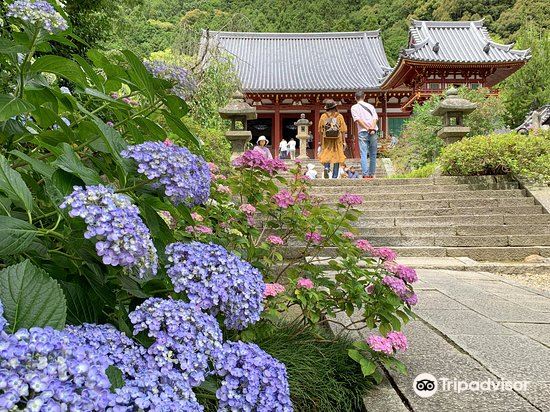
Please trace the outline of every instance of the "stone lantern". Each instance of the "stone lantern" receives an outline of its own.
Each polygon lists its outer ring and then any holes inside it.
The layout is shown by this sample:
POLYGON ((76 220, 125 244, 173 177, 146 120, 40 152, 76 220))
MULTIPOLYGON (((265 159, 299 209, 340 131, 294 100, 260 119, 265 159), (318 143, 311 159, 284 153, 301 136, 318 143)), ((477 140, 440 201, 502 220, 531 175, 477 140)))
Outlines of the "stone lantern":
POLYGON ((257 118, 256 108, 249 105, 244 99, 244 95, 240 92, 237 91, 229 103, 224 107, 218 110, 220 116, 224 119, 231 120, 231 129, 224 134, 231 143, 231 152, 232 150, 231 160, 243 154, 246 149, 246 145, 251 141, 252 133, 247 130, 247 121, 252 120, 257 118))
POLYGON ((458 90, 453 87, 446 91, 444 99, 439 104, 433 112, 432 110, 432 116, 443 116, 443 127, 438 131, 438 135, 446 144, 450 144, 462 139, 470 131, 469 127, 464 126, 464 116, 470 113, 476 109, 477 105, 466 99, 458 97, 458 90))
POLYGON ((304 114, 302 113, 299 120, 294 123, 297 127, 297 133, 296 137, 300 140, 300 153, 297 159, 308 159, 307 150, 307 143, 309 136, 309 128, 312 124, 312 122, 306 119, 304 114))

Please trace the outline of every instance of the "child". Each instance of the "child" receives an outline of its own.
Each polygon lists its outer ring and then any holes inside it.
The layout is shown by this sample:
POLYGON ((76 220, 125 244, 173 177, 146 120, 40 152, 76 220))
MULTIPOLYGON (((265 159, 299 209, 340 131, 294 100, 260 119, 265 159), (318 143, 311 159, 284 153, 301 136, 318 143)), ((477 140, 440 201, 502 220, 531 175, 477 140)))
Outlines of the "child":
POLYGON ((317 171, 315 169, 315 165, 310 163, 308 163, 307 166, 307 170, 305 174, 305 176, 309 178, 310 179, 316 179, 317 175, 317 171))
POLYGON ((354 166, 350 166, 347 171, 347 174, 348 178, 352 178, 355 179, 359 178, 359 174, 358 173, 355 169, 354 166))

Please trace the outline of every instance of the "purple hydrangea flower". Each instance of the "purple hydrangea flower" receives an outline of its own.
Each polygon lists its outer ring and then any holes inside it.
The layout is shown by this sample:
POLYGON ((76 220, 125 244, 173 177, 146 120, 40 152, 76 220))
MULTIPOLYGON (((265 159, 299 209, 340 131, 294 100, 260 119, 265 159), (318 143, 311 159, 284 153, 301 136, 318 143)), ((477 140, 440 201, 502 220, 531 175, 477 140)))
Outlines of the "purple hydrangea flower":
POLYGON ((8 323, 6 319, 4 318, 3 313, 4 315, 4 310, 2 302, 0 300, 0 333, 4 330, 8 323))
POLYGON ((113 189, 100 185, 83 187, 75 186, 73 191, 59 207, 64 208, 69 208, 69 216, 83 218, 88 227, 83 236, 88 239, 95 237, 97 254, 101 256, 104 264, 114 266, 120 266, 135 271, 139 277, 143 277, 150 273, 156 274, 158 263, 156 250, 149 231, 139 216, 139 209, 133 205, 128 197, 122 194, 116 194, 113 189))
POLYGON ((244 411, 267 412, 289 412, 293 410, 291 402, 285 365, 278 361, 262 350, 256 344, 239 342, 226 342, 215 364, 217 374, 223 378, 221 386, 216 393, 219 403, 218 411, 244 411))
POLYGON ((8 5, 8 11, 5 16, 16 18, 21 20, 25 23, 30 25, 37 26, 51 34, 61 31, 67 30, 68 26, 66 21, 55 9, 49 2, 40 0, 35 1, 21 0, 16 0, 16 1, 8 5))
POLYGON ((386 261, 384 264, 384 268, 389 272, 393 274, 397 277, 401 279, 410 284, 416 282, 418 279, 416 271, 414 269, 404 265, 393 263, 395 262, 386 261))
POLYGON ((166 80, 174 84, 173 88, 171 90, 172 93, 185 100, 195 89, 196 85, 189 73, 185 68, 159 60, 155 60, 153 61, 145 61, 144 64, 147 69, 154 77, 166 80))
POLYGON ((144 174, 149 180, 157 180, 163 186, 166 194, 174 204, 184 204, 188 206, 203 204, 208 200, 210 194, 211 174, 208 165, 202 157, 193 154, 186 148, 164 142, 154 142, 150 141, 138 145, 130 146, 120 154, 124 157, 134 159, 138 165, 138 172, 144 174))
POLYGON ((157 298, 149 298, 132 312, 129 317, 134 326, 134 334, 147 330, 149 336, 155 338, 155 342, 148 348, 148 352, 154 359, 161 372, 169 372, 175 369, 181 373, 181 378, 187 382, 192 387, 200 385, 209 371, 209 362, 221 348, 222 342, 222 333, 215 318, 201 311, 197 306, 183 301, 157 298))
POLYGON ((380 352, 384 353, 388 355, 392 355, 394 350, 391 340, 379 335, 370 335, 367 339, 367 343, 372 350, 376 352, 380 352))
POLYGON ((219 312, 225 314, 225 325, 230 329, 243 329, 248 325, 257 322, 263 309, 262 299, 265 287, 262 276, 258 270, 221 246, 211 243, 192 242, 187 244, 181 243, 174 243, 167 246, 166 253, 168 261, 167 272, 172 281, 175 292, 185 292, 191 302, 215 315, 219 312))
POLYGON ((285 209, 291 206, 295 203, 295 200, 291 193, 286 189, 282 189, 276 194, 272 196, 273 201, 281 208, 285 209))
POLYGON ((47 327, 41 328, 21 329, 10 335, 0 331, 0 410, 12 410, 21 408, 31 411, 47 411, 78 410, 82 411, 105 410, 112 400, 113 396, 109 389, 111 385, 105 373, 109 360, 90 346, 74 342, 66 333, 47 327))
POLYGON ((385 276, 382 281, 382 283, 390 288, 393 292, 399 296, 402 301, 412 306, 416 304, 418 300, 417 295, 407 287, 407 284, 401 279, 394 276, 385 276))
POLYGON ((351 207, 357 205, 361 205, 363 202, 363 197, 359 195, 355 195, 347 193, 345 194, 339 198, 339 203, 340 203, 345 206, 351 207))
POLYGON ((255 150, 248 150, 238 157, 233 161, 233 165, 237 168, 246 168, 264 171, 272 175, 280 171, 284 171, 288 170, 285 162, 279 159, 269 159, 265 157, 261 151, 255 150))

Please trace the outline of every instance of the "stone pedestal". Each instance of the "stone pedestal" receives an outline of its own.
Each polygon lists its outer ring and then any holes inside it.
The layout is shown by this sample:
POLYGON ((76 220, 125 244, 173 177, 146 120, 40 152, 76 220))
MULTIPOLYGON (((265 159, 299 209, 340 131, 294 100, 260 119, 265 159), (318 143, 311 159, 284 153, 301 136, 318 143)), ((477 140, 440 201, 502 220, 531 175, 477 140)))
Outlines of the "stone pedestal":
POLYGON ((438 131, 437 135, 448 145, 458 141, 462 139, 466 135, 470 132, 470 127, 460 126, 445 126, 438 131))
POLYGON ((243 130, 230 130, 225 133, 226 138, 230 141, 231 147, 231 161, 245 152, 247 148, 247 144, 251 141, 252 135, 251 131, 243 130))
POLYGON ((309 159, 308 155, 307 154, 307 150, 308 136, 297 136, 300 142, 300 152, 298 157, 296 158, 301 159, 309 159))

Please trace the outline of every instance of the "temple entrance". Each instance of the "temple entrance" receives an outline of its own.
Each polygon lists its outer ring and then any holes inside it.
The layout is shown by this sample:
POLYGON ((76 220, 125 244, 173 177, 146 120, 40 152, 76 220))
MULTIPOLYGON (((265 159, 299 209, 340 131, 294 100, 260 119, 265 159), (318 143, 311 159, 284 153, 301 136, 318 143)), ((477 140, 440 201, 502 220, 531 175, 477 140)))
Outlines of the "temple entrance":
POLYGON ((269 140, 268 146, 274 155, 274 146, 272 129, 273 123, 273 118, 265 118, 259 118, 252 120, 248 120, 248 129, 252 132, 252 137, 251 144, 255 145, 258 138, 263 135, 269 140))

